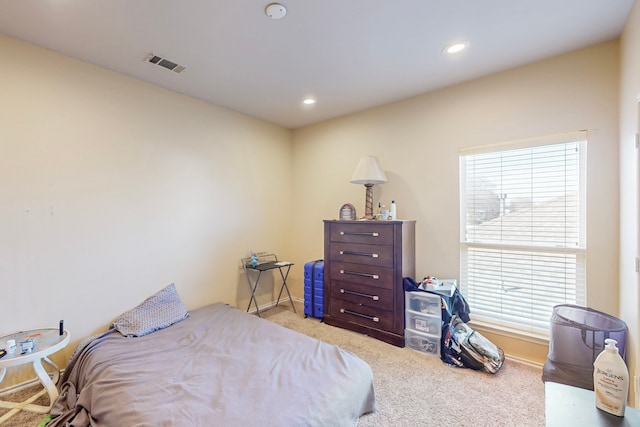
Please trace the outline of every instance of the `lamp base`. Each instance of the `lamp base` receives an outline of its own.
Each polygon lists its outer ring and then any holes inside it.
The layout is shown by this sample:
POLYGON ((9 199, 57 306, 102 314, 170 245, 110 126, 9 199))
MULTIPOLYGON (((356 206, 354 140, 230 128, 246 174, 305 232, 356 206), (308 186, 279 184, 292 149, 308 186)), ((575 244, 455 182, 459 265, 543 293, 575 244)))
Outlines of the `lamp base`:
POLYGON ((364 218, 368 220, 374 220, 373 207, 373 184, 365 184, 366 191, 365 194, 365 211, 364 218))

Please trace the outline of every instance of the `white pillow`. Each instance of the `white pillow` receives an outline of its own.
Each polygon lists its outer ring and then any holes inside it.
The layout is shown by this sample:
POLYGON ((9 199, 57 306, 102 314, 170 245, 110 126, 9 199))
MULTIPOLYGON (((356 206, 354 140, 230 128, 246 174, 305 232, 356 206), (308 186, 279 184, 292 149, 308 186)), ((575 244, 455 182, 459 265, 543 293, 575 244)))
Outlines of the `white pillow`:
POLYGON ((189 314, 180 299, 173 283, 148 298, 136 307, 120 315, 117 320, 113 323, 113 327, 125 336, 136 337, 144 336, 157 330, 165 328, 186 318, 189 314))

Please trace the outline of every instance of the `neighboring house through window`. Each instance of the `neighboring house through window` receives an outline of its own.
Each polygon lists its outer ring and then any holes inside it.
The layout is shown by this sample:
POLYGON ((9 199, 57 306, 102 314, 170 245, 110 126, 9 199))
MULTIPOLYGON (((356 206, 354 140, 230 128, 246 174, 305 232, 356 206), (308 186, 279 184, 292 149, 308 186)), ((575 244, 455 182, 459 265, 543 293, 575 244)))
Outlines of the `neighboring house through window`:
POLYGON ((586 284, 585 263, 586 237, 585 183, 586 169, 586 132, 571 133, 510 143, 464 149, 460 151, 461 261, 460 288, 477 319, 508 327, 523 332, 547 334, 553 306, 565 303, 584 305, 586 284))

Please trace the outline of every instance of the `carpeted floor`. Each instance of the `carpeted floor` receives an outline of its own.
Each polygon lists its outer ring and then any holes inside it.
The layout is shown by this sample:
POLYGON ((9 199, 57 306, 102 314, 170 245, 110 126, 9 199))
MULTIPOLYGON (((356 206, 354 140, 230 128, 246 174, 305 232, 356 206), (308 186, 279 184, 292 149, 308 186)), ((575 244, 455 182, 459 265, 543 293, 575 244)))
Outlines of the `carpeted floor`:
MULTIPOLYGON (((9 420, 1 425, 3 427, 36 427, 44 419, 46 415, 23 411, 19 412, 9 420)), ((35 385, 11 394, 0 396, 4 400, 16 402, 21 402, 43 389, 40 385, 35 385)), ((49 405, 49 400, 46 394, 32 403, 42 405, 49 405)), ((10 411, 6 409, 0 409, 0 417, 10 411)))
POLYGON ((542 370, 508 360, 496 375, 446 365, 437 357, 428 356, 408 348, 399 348, 360 334, 326 325, 318 320, 310 318, 304 319, 302 314, 295 315, 289 310, 278 308, 265 312, 263 317, 289 328, 338 346, 354 353, 364 360, 372 367, 378 405, 377 412, 361 417, 358 427, 385 426, 474 426, 507 426, 532 427, 545 425, 544 385, 541 379, 542 370))
MULTIPOLYGON (((443 363, 436 357, 431 357, 407 348, 399 348, 369 337, 324 324, 317 319, 304 318, 301 305, 297 306, 298 314, 294 314, 288 305, 262 312, 264 318, 305 334, 339 346, 359 356, 373 368, 378 408, 376 412, 361 417, 357 427, 448 426, 498 427, 503 426, 536 427, 545 425, 544 406, 544 386, 541 380, 541 370, 514 362, 508 361, 496 375, 471 370, 451 367, 443 363)), ((23 411, 1 427, 18 426, 37 426, 44 416, 23 411)), ((5 400, 19 400, 28 390, 3 396, 5 400)), ((0 416, 8 411, 0 409, 0 416)), ((47 404, 45 396, 40 403, 47 404)))

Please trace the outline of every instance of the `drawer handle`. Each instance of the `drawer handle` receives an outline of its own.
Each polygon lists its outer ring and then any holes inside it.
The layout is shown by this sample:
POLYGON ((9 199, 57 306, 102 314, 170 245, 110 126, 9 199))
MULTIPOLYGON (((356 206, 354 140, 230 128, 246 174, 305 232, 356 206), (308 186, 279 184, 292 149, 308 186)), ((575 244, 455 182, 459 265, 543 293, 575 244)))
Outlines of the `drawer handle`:
POLYGON ((375 295, 372 295, 350 291, 344 289, 340 289, 340 292, 344 294, 349 294, 363 297, 367 298, 371 298, 372 300, 377 301, 379 300, 379 296, 375 295))
POLYGON ((374 316, 370 316, 358 313, 343 309, 339 309, 342 314, 348 314, 364 318, 368 319, 374 322, 379 322, 379 318, 374 316))
POLYGON ((379 237, 379 233, 377 232, 349 232, 342 231, 341 230, 340 235, 357 236, 364 236, 379 237))
POLYGON ((374 253, 357 252, 353 251, 342 251, 342 250, 338 252, 341 255, 347 255, 362 256, 367 257, 378 258, 380 254, 374 253))
POLYGON ((371 278, 375 280, 379 279, 379 276, 380 275, 355 272, 340 270, 340 273, 343 274, 354 275, 358 276, 362 276, 371 278))

